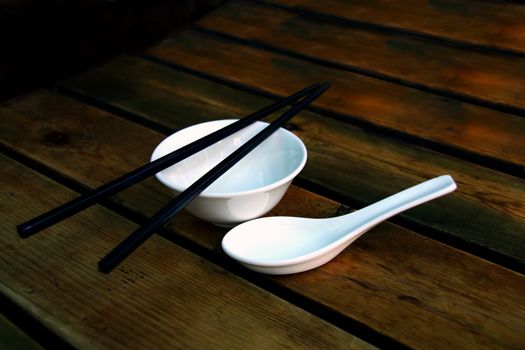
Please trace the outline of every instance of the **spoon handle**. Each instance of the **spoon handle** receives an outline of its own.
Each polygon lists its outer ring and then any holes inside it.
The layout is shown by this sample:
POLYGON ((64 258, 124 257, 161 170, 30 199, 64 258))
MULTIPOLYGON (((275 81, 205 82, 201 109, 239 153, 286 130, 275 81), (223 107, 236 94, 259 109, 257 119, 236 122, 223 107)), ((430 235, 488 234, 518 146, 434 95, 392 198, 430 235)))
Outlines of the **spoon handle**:
POLYGON ((424 182, 395 194, 357 211, 346 215, 344 220, 351 222, 354 229, 352 230, 358 236, 383 221, 406 210, 451 192, 455 190, 457 186, 451 176, 447 175, 443 175, 424 182))

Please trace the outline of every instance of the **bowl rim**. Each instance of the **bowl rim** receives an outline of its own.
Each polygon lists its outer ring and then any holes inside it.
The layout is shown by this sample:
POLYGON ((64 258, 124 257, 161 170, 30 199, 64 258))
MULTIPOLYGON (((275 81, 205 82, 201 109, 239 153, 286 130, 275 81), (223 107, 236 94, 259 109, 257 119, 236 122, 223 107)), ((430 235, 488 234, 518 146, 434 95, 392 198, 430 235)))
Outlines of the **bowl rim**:
MULTIPOLYGON (((281 127, 275 132, 283 132, 290 137, 297 143, 302 154, 302 158, 298 166, 294 168, 294 170, 284 177, 278 180, 261 187, 251 189, 242 191, 234 192, 206 193, 205 190, 198 196, 201 198, 233 198, 242 196, 270 191, 292 181, 304 167, 307 160, 307 148, 299 137, 285 128, 281 127)), ((158 155, 161 145, 179 133, 188 129, 208 124, 231 122, 223 125, 226 126, 238 120, 239 119, 218 119, 216 120, 208 121, 191 125, 180 129, 168 136, 157 145, 154 150, 150 159, 152 162, 164 155, 158 155)), ((173 190, 180 193, 186 189, 179 186, 175 186, 164 179, 161 171, 154 175, 161 183, 173 190)), ((262 121, 256 121, 253 123, 261 123, 269 126, 269 123, 262 121)))

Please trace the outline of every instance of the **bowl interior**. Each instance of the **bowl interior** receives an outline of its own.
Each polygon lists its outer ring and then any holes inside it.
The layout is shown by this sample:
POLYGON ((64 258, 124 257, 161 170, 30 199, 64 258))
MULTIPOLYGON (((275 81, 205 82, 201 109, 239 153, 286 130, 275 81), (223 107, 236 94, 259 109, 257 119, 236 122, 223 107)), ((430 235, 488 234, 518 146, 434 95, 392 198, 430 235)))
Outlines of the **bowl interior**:
MULTIPOLYGON (((275 187, 292 179, 302 168, 306 161, 306 150, 301 140, 289 131, 281 128, 277 131, 224 174, 203 192, 200 196, 218 196, 237 195, 251 191, 258 191, 275 187)), ((180 192, 184 190, 261 130, 269 124, 262 122, 257 122, 157 174, 157 178, 166 185, 180 192)), ((152 156, 152 161, 206 135, 236 121, 237 120, 219 120, 195 125, 184 129, 166 138, 155 150, 152 156)))

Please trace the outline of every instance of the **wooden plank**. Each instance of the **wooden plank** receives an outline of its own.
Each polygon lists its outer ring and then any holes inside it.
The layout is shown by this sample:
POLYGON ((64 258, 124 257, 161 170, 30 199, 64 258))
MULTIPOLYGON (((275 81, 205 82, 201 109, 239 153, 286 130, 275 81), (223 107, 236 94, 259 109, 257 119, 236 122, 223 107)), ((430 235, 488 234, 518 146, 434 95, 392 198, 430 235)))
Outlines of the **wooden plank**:
MULTIPOLYGON (((421 349, 464 348, 519 348, 524 344, 525 310, 522 297, 525 292, 524 276, 386 222, 364 236, 332 262, 316 270, 291 276, 269 277, 267 281, 285 290, 294 292, 349 321, 354 320, 410 347, 421 349)), ((1 116, 7 125, 1 137, 5 145, 53 169, 64 176, 81 182, 90 188, 100 181, 107 181, 119 175, 123 169, 137 166, 149 157, 149 143, 156 142, 161 135, 152 140, 153 131, 95 109, 83 106, 69 99, 47 93, 40 93, 15 103, 23 112, 3 108, 1 116), (67 130, 69 144, 51 146, 42 141, 41 129, 50 125, 59 130, 67 130), (83 171, 96 156, 103 157, 107 154, 123 154, 132 150, 136 154, 128 158, 116 156, 92 165, 91 175, 83 171), (90 125, 104 125, 114 132, 93 132, 90 125), (24 131, 27 137, 15 139, 8 136, 24 131), (94 173, 107 175, 107 179, 95 177, 94 173)), ((293 187, 273 213, 277 215, 327 216, 335 214, 339 204, 300 189, 293 187)), ((226 231, 183 213, 167 226, 174 235, 186 237, 208 251, 218 251, 221 238, 226 231)), ((150 195, 151 188, 160 188, 159 184, 140 184, 135 187, 135 194, 124 193, 116 200, 148 214, 152 210, 149 201, 136 200, 150 195)), ((67 221, 54 227, 55 232, 45 232, 34 238, 39 246, 48 239, 63 239, 67 242, 67 221)), ((132 257, 138 259, 143 255, 164 263, 176 258, 156 247, 148 248, 132 257)), ((99 236, 95 222, 90 222, 83 234, 99 236)), ((143 266, 143 262, 129 259, 124 268, 136 270, 136 266, 143 266)), ((128 227, 123 228, 111 226, 111 230, 129 231, 128 227)), ((49 208, 54 203, 45 203, 49 208)))
POLYGON ((525 118, 496 111, 357 74, 326 67, 280 54, 210 37, 204 34, 184 32, 149 50, 149 54, 166 61, 251 87, 273 94, 283 96, 298 86, 305 86, 314 81, 330 80, 333 86, 313 105, 329 113, 335 113, 340 117, 355 123, 372 125, 379 129, 394 133, 457 154, 462 154, 490 165, 494 162, 520 176, 525 176, 525 122, 525 118))
POLYGON ((525 113, 525 58, 507 56, 455 46, 451 46, 421 38, 394 32, 385 32, 347 25, 338 21, 308 17, 302 14, 242 1, 230 1, 216 11, 197 22, 198 27, 280 50, 333 64, 355 71, 396 82, 400 81, 407 85, 436 91, 442 94, 456 96, 471 101, 525 113))
POLYGON ((72 192, 2 155, 0 159, 0 175, 4 181, 0 202, 1 224, 0 291, 33 315, 75 347, 88 348, 142 349, 147 348, 171 349, 176 348, 200 349, 205 348, 244 349, 255 342, 263 349, 316 347, 370 349, 369 345, 336 327, 238 278, 219 267, 157 236, 152 238, 109 275, 97 272, 96 261, 137 226, 102 207, 92 208, 50 229, 43 234, 24 241, 16 236, 15 227, 18 223, 75 196, 72 192))
POLYGON ((0 349, 19 350, 40 350, 44 348, 42 347, 8 319, 4 315, 0 314, 0 349))
MULTIPOLYGON (((427 204, 424 209, 415 208, 403 216, 446 237, 452 237, 506 256, 522 265, 525 263, 525 239, 522 234, 525 230, 525 181, 434 152, 385 137, 372 134, 351 126, 312 114, 303 113, 294 119, 293 128, 306 144, 309 154, 309 159, 301 177, 339 198, 354 202, 370 203, 393 193, 393 187, 401 189, 434 176, 449 173, 455 177, 460 186, 455 195, 427 204)), ((121 58, 114 63, 65 83, 68 88, 114 105, 126 111, 144 116, 153 121, 172 128, 180 128, 205 120, 245 115, 271 102, 269 100, 190 76, 170 69, 132 58, 121 58), (202 108, 202 113, 195 112, 198 107, 202 108)), ((50 109, 47 105, 40 107, 34 99, 12 104, 12 108, 33 113, 39 109, 50 109)), ((154 148, 154 143, 148 144, 143 141, 144 147, 154 148)), ((54 114, 60 115, 67 112, 57 109, 54 114)), ((286 94, 299 88, 294 85, 286 94)))
POLYGON ((524 28, 525 8, 522 4, 506 1, 477 1, 473 2, 465 0, 429 1, 412 0, 394 1, 383 0, 361 1, 330 0, 321 2, 313 0, 262 0, 262 2, 282 6, 300 11, 309 11, 351 21, 412 33, 464 44, 480 46, 484 48, 508 51, 520 54, 525 54, 525 33, 524 28))

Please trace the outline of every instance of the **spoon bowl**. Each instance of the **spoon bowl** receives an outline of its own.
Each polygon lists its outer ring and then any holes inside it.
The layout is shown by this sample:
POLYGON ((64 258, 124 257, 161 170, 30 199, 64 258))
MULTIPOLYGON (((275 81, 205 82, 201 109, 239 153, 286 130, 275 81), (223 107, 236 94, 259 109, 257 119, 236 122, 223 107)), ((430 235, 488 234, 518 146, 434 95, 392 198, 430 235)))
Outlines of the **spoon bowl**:
POLYGON ((450 175, 445 175, 427 181, 412 187, 355 212, 334 218, 318 219, 291 217, 272 217, 256 219, 239 225, 228 232, 223 239, 222 244, 223 249, 228 255, 254 271, 270 274, 288 274, 301 272, 315 268, 331 260, 364 233, 381 222, 403 211, 451 192, 457 187, 450 175))

